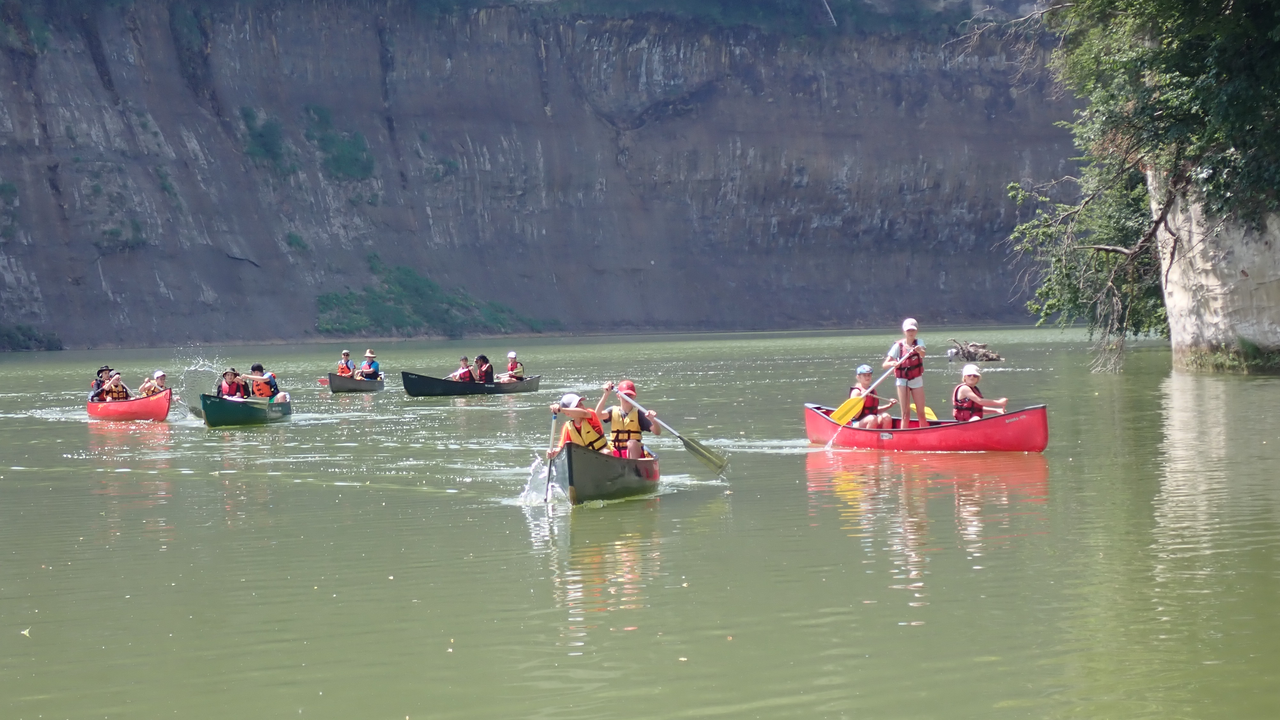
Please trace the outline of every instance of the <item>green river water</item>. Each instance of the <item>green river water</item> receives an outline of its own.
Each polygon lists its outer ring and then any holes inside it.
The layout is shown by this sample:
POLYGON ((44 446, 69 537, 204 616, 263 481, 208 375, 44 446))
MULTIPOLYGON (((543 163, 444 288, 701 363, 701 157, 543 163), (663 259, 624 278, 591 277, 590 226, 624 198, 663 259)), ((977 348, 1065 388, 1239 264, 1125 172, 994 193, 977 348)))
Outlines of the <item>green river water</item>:
POLYGON ((1090 375, 1084 338, 1045 330, 926 331, 928 404, 943 416, 958 373, 936 354, 952 336, 986 340, 1008 359, 983 375, 986 395, 1011 397, 1010 408, 1047 403, 1051 441, 1044 455, 826 453, 804 441, 802 402, 839 403, 859 361, 878 366, 891 335, 682 336, 381 344, 377 349, 390 382, 380 394, 334 396, 315 382, 337 360, 338 345, 0 356, 0 718, 556 718, 1280 718, 1280 454, 1280 379, 1176 374, 1164 347, 1135 350, 1123 375, 1090 375), (672 438, 655 439, 665 478, 656 497, 572 509, 521 500, 551 429, 547 406, 564 391, 585 391, 594 404, 601 382, 634 378, 642 401, 679 429, 732 457, 726 478, 713 478, 672 438), (293 419, 267 427, 212 431, 175 410, 166 424, 88 422, 83 401, 92 370, 107 361, 132 385, 159 366, 189 399, 212 381, 211 366, 263 361, 293 394, 293 419), (462 353, 501 357, 512 347, 543 382, 539 393, 462 399, 407 398, 399 387, 400 369, 446 375, 462 353))

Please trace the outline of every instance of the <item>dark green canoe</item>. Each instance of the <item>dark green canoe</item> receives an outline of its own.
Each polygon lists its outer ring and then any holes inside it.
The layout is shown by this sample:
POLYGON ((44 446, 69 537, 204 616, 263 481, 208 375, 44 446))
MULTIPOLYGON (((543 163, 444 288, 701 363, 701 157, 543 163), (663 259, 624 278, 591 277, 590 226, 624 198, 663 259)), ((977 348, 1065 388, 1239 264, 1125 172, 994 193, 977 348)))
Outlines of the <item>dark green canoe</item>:
POLYGON ((221 398, 213 395, 201 394, 201 408, 203 417, 208 427, 258 425, 286 420, 291 414, 291 406, 289 402, 269 402, 261 398, 241 399, 221 398))
POLYGON ((577 445, 570 444, 565 446, 552 458, 549 470, 549 482, 557 484, 574 505, 599 500, 614 500, 657 492, 660 475, 658 460, 654 458, 635 460, 618 458, 577 445))

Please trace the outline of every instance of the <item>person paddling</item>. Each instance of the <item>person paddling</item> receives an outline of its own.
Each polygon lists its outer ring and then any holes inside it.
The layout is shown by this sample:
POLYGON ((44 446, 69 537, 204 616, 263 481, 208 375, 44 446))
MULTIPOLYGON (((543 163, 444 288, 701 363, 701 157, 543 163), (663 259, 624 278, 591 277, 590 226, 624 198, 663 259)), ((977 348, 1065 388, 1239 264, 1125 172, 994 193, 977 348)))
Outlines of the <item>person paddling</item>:
POLYGON ((494 384, 494 370, 489 360, 486 355, 481 354, 476 356, 475 367, 475 378, 476 382, 484 384, 494 384))
POLYGON ((166 390, 166 374, 161 370, 156 370, 151 377, 144 381, 140 386, 138 391, 141 396, 146 397, 158 394, 166 390))
POLYGON ((910 407, 909 402, 914 402, 918 427, 929 427, 924 415, 925 399, 923 377, 923 360, 925 353, 925 343, 917 339, 918 325, 914 318, 906 318, 902 325, 904 337, 892 345, 882 365, 883 368, 893 368, 898 397, 901 408, 901 429, 909 429, 910 407))
POLYGON ((446 379, 462 382, 474 382, 474 377, 469 360, 465 355, 460 358, 460 367, 448 376, 446 379))
POLYGON ((341 356, 338 364, 336 374, 342 377, 352 377, 355 371, 355 364, 350 358, 350 351, 345 349, 341 352, 341 356))
POLYGON ((507 354, 508 362, 507 371, 501 374, 497 377, 498 382, 516 382, 524 379, 525 375, 525 370, 523 364, 519 362, 515 351, 511 351, 507 354))
POLYGON ((119 401, 132 399, 129 389, 122 383, 120 372, 112 370, 110 374, 108 381, 103 387, 95 391, 90 397, 90 401, 119 401))
POLYGON ((251 397, 267 398, 270 402, 289 402, 289 395, 280 391, 278 381, 274 373, 266 371, 262 363, 256 363, 251 366, 251 374, 240 375, 241 382, 249 383, 251 397))
POLYGON ((984 408, 990 408, 997 413, 1004 414, 1008 398, 990 399, 985 399, 978 388, 978 384, 981 378, 981 372, 978 366, 974 364, 966 364, 962 370, 962 382, 953 391, 953 418, 959 422, 965 422, 983 419, 984 408))
POLYGON ((237 398, 243 398, 248 397, 248 393, 246 385, 240 380, 240 376, 237 370, 233 367, 225 370, 215 392, 216 397, 237 398))
POLYGON ((94 379, 91 383, 91 387, 90 400, 108 383, 113 369, 106 364, 98 369, 94 379))
POLYGON ((596 411, 586 407, 582 397, 574 393, 568 393, 561 398, 560 402, 550 406, 553 416, 564 416, 566 420, 564 424, 559 443, 554 450, 548 451, 548 457, 554 457, 565 444, 576 444, 592 450, 601 451, 605 450, 607 445, 603 429, 596 411))
POLYGON ((872 370, 871 365, 863 364, 856 369, 856 384, 850 388, 849 398, 866 396, 862 410, 858 416, 853 419, 855 426, 866 429, 892 429, 892 418, 889 413, 880 411, 891 407, 899 401, 891 398, 881 409, 880 402, 881 398, 873 393, 868 394, 867 391, 871 384, 872 370))
POLYGON ((641 413, 638 408, 625 399, 636 397, 636 388, 632 380, 624 380, 616 385, 620 404, 602 409, 615 385, 610 381, 603 386, 604 394, 597 405, 596 412, 601 421, 610 425, 610 446, 614 457, 640 459, 648 456, 642 442, 642 432, 649 432, 655 435, 661 435, 661 426, 654 421, 656 413, 652 411, 641 413))
POLYGON ((357 379, 368 380, 378 380, 382 378, 379 364, 376 360, 376 356, 371 349, 367 349, 364 355, 364 360, 359 369, 355 371, 354 375, 357 379))

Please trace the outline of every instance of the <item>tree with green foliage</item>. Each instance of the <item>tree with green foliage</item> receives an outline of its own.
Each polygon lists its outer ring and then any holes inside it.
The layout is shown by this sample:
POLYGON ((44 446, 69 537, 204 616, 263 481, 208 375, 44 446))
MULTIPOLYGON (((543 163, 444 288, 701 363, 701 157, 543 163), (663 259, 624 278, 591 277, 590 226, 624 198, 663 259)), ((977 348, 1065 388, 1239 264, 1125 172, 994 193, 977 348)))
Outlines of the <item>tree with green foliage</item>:
POLYGON ((1071 127, 1083 156, 1080 175, 1033 188, 1011 187, 1015 199, 1033 206, 1034 216, 1017 227, 1012 238, 1016 252, 1035 261, 1038 289, 1030 307, 1043 321, 1056 317, 1063 325, 1083 320, 1098 340, 1099 369, 1117 369, 1125 337, 1169 332, 1161 288, 1162 275, 1188 243, 1215 242, 1216 237, 1181 238, 1168 221, 1178 203, 1190 201, 1221 222, 1257 225, 1280 207, 1280 3, 1269 0, 1078 0, 1055 2, 1011 23, 981 25, 972 36, 995 31, 1030 48, 1048 33, 1058 41, 1051 66, 1059 79, 1087 103, 1071 127), (1066 184, 1076 186, 1070 202, 1053 202, 1066 184))

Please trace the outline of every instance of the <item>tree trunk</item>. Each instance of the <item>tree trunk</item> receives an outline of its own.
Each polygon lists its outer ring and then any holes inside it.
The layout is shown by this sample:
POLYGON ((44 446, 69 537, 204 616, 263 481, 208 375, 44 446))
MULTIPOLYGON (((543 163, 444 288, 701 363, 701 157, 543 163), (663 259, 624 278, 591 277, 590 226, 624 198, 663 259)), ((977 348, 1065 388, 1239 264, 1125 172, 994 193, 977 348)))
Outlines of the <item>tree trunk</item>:
MULTIPOLYGON (((1164 270, 1162 279, 1175 367, 1226 371, 1274 370, 1280 354, 1280 216, 1270 215, 1258 228, 1206 216, 1202 203, 1180 195, 1156 237, 1164 270)), ((1158 183, 1148 177, 1153 203, 1163 196, 1158 183)))

